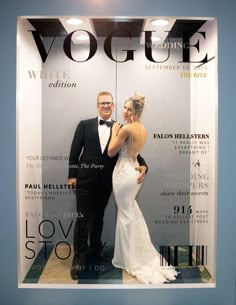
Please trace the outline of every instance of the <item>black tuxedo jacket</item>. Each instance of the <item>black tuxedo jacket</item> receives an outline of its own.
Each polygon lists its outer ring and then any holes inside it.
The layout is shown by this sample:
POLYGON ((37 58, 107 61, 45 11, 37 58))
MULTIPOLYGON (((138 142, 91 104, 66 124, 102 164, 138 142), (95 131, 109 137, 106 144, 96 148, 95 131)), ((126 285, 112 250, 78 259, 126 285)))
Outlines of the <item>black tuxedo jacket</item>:
MULTIPOLYGON (((85 184, 93 182, 96 183, 96 179, 101 178, 106 180, 109 185, 111 185, 112 177, 112 173, 118 157, 118 154, 111 158, 108 156, 107 151, 109 143, 109 139, 106 147, 103 153, 102 153, 100 145, 98 130, 98 117, 95 118, 81 121, 76 128, 74 136, 71 147, 69 159, 69 171, 68 178, 77 178, 79 183, 85 183, 85 184)), ((139 155, 137 156, 139 164, 147 166, 143 158, 139 155)))

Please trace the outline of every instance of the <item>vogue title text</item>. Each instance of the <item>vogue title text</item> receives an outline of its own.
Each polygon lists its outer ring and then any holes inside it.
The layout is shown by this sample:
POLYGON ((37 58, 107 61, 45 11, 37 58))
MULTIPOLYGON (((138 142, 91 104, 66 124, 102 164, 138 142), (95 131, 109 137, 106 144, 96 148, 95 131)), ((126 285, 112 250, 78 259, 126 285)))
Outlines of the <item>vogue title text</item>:
MULTIPOLYGON (((75 62, 85 62, 91 59, 96 53, 98 46, 97 40, 93 34, 85 30, 77 30, 72 32, 66 36, 64 42, 63 47, 65 55, 70 59, 75 62), (72 37, 75 32, 84 32, 88 34, 89 40, 88 44, 89 46, 88 57, 84 60, 78 60, 73 56, 71 47, 72 43, 72 37)), ((200 52, 200 42, 202 39, 206 39, 206 34, 202 31, 197 32, 199 35, 198 41, 194 44, 190 44, 190 33, 186 32, 182 33, 183 44, 182 55, 182 59, 178 62, 189 63, 208 63, 208 54, 205 54, 205 57, 198 61, 191 61, 190 56, 191 50, 194 49, 200 52)), ((104 51, 107 56, 113 61, 121 63, 134 60, 135 49, 129 50, 123 50, 126 54, 126 58, 122 60, 118 60, 113 56, 112 51, 112 40, 115 32, 112 32, 105 38, 104 43, 104 51)), ((164 60, 158 61, 156 57, 155 60, 153 55, 152 38, 152 31, 145 31, 145 55, 148 60, 155 63, 161 63, 166 62, 169 58, 171 52, 169 47, 167 50, 167 55, 164 60)), ((46 62, 48 56, 52 47, 56 37, 52 38, 52 42, 47 53, 44 44, 40 35, 38 31, 34 30, 29 30, 32 34, 40 55, 43 62, 46 62)), ((132 33, 127 33, 129 38, 132 39, 132 33)), ((172 31, 166 31, 170 33, 172 31)))

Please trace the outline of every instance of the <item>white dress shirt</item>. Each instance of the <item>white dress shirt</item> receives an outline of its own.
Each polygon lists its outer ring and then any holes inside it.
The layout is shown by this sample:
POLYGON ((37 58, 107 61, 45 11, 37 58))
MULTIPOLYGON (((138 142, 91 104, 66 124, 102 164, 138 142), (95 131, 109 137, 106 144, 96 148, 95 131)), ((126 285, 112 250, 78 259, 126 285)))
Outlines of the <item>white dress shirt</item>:
MULTIPOLYGON (((109 139, 110 135, 110 128, 112 127, 108 127, 106 124, 100 125, 99 123, 100 119, 103 120, 102 118, 98 116, 98 131, 100 143, 102 153, 103 153, 105 149, 109 139)), ((107 121, 111 122, 111 118, 107 120, 107 121)))

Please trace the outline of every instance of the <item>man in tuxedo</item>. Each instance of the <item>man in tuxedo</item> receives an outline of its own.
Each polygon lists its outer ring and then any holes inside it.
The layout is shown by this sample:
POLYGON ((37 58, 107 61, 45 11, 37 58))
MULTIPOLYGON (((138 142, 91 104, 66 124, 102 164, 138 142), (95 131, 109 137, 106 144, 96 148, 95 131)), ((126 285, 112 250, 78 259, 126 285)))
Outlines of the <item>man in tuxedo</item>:
MULTIPOLYGON (((104 213, 112 190, 112 173, 118 157, 118 155, 111 158, 106 154, 111 133, 111 128, 113 121, 111 117, 114 107, 113 98, 110 92, 99 92, 97 99, 97 103, 98 117, 91 119, 81 121, 78 125, 75 132, 71 147, 69 159, 69 166, 68 185, 76 190, 77 213, 77 217, 74 230, 74 256, 71 269, 71 277, 78 280, 79 271, 86 266, 86 259, 92 255, 100 259, 105 259, 102 251, 103 247, 101 239, 104 213)), ((144 178, 147 166, 143 158, 138 155, 139 167, 136 169, 140 171, 137 183, 141 183, 144 178)))

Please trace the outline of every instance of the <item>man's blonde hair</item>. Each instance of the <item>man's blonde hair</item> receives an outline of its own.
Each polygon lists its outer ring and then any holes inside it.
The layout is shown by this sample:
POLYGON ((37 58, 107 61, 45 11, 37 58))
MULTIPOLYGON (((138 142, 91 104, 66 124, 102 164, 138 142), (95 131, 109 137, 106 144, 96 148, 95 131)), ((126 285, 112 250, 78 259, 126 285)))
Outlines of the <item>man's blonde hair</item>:
POLYGON ((98 93, 97 98, 97 103, 100 96, 108 95, 111 96, 112 100, 113 103, 113 97, 111 93, 107 91, 102 91, 98 93))

